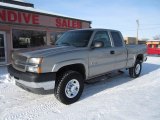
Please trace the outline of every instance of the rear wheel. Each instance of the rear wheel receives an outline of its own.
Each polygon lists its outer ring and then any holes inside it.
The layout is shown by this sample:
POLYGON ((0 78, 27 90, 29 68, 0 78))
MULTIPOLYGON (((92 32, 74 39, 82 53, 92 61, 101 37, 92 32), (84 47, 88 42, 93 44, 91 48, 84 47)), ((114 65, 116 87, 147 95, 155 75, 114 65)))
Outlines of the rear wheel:
POLYGON ((70 104, 76 102, 80 97, 83 91, 84 85, 83 78, 81 74, 75 71, 69 71, 65 72, 61 77, 60 76, 58 82, 55 89, 55 97, 60 101, 65 104, 70 104))
POLYGON ((136 61, 135 65, 133 67, 129 68, 129 73, 130 77, 135 78, 139 77, 139 76, 141 72, 142 67, 142 63, 140 61, 136 61))

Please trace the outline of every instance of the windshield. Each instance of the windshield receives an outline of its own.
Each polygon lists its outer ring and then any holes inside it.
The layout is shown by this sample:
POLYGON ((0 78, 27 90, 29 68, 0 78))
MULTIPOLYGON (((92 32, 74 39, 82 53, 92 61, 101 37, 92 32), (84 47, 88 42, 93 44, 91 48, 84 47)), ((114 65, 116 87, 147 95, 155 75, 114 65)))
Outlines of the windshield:
POLYGON ((91 36, 93 32, 94 31, 88 30, 80 30, 76 31, 70 31, 65 33, 57 40, 56 45, 59 46, 70 46, 81 47, 85 47, 87 46, 91 36))

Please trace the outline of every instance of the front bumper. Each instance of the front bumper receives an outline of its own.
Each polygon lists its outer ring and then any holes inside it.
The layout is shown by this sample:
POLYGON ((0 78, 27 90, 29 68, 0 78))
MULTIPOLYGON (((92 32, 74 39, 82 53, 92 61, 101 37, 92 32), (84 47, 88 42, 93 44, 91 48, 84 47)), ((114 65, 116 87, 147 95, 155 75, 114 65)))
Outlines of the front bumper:
POLYGON ((12 67, 12 65, 9 65, 8 67, 8 71, 11 77, 11 79, 14 79, 17 86, 18 86, 28 91, 39 94, 44 94, 53 93, 54 91, 56 75, 56 73, 40 73, 42 74, 27 72, 23 72, 19 71, 12 67))

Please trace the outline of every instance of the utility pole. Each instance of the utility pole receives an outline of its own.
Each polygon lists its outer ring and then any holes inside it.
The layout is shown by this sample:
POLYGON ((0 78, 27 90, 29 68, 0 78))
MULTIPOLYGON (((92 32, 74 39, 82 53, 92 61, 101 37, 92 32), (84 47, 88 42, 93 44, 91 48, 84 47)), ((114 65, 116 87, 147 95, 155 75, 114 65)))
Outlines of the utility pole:
POLYGON ((139 20, 138 19, 136 20, 137 26, 137 33, 136 44, 138 44, 138 38, 139 26, 139 20))

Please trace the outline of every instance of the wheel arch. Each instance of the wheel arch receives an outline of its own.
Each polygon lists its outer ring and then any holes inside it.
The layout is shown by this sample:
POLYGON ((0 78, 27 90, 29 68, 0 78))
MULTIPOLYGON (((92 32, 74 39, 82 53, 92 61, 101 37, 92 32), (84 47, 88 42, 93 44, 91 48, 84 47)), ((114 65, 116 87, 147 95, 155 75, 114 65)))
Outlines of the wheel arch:
POLYGON ((70 64, 59 67, 59 69, 57 69, 56 73, 56 77, 60 76, 61 74, 67 71, 71 70, 79 72, 83 77, 85 80, 87 77, 87 73, 85 65, 81 63, 73 63, 75 64, 70 64))
POLYGON ((138 61, 143 62, 144 57, 143 54, 138 54, 136 58, 135 63, 138 59, 138 61))

